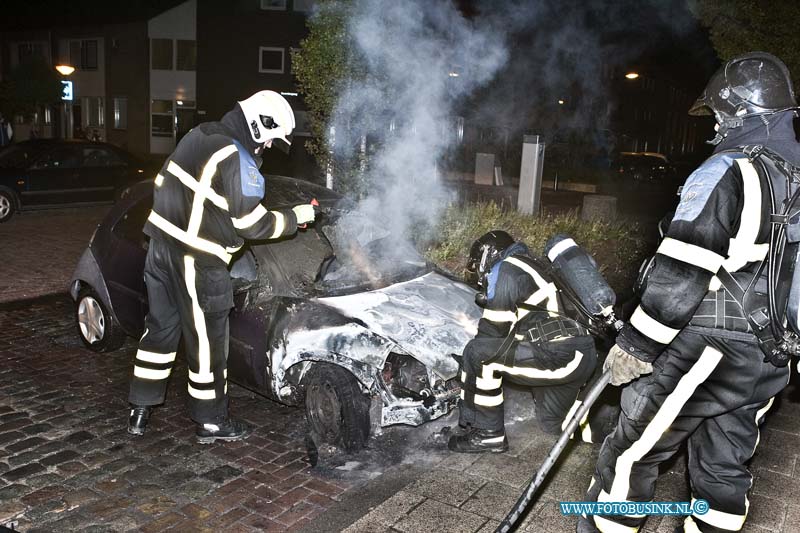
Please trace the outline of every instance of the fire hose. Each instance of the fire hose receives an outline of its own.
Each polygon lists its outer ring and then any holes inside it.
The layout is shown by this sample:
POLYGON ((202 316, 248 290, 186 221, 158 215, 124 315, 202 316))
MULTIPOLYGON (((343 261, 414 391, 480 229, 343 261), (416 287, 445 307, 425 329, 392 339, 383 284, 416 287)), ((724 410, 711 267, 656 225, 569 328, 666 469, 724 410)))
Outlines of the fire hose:
POLYGON ((556 443, 551 449, 544 461, 531 481, 514 506, 495 531, 495 533, 506 533, 510 531, 526 509, 548 474, 566 447, 570 438, 576 430, 587 413, 609 383, 611 379, 611 371, 606 371, 597 379, 588 391, 586 396, 556 443))

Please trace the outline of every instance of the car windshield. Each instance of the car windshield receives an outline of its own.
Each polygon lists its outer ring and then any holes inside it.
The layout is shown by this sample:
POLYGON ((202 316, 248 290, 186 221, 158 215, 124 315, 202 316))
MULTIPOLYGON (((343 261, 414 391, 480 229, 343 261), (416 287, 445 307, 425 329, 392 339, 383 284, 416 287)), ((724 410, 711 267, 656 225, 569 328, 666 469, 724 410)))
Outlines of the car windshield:
POLYGON ((374 289, 415 278, 429 271, 431 267, 409 242, 394 235, 389 231, 375 225, 374 221, 357 212, 349 212, 344 214, 333 224, 323 226, 321 230, 331 244, 333 254, 325 259, 320 267, 318 279, 325 287, 338 292, 349 289, 374 289))
POLYGON ((36 156, 42 151, 42 147, 35 146, 30 144, 13 144, 0 151, 0 168, 27 168, 36 156))

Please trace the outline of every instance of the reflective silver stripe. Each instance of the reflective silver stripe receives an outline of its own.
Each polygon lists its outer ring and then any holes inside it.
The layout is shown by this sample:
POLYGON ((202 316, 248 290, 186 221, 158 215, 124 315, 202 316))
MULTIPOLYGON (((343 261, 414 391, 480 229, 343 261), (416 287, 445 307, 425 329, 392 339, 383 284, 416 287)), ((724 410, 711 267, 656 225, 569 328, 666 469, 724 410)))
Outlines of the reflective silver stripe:
POLYGON ((619 524, 599 515, 592 515, 596 526, 603 533, 634 533, 638 532, 638 527, 631 527, 619 524))
POLYGON ((136 359, 141 361, 146 362, 157 364, 165 364, 174 362, 176 356, 176 352, 164 354, 146 351, 139 349, 136 355, 136 359))
POLYGON ((723 256, 702 247, 670 238, 665 238, 662 242, 657 251, 658 253, 704 269, 713 273, 717 272, 725 259, 723 256))
POLYGON ((762 409, 758 410, 755 416, 755 420, 757 428, 757 437, 755 445, 751 454, 751 458, 754 453, 760 441, 760 436, 759 421, 766 413, 772 406, 774 402, 774 397, 772 397, 762 409))
POLYGON ((573 239, 569 238, 561 241, 557 244, 548 252, 547 256, 551 262, 562 253, 569 248, 577 246, 573 239))
POLYGON ((737 234, 730 240, 728 253, 728 257, 722 265, 730 272, 734 272, 743 267, 749 262, 762 260, 768 252, 768 243, 756 244, 761 225, 762 197, 761 184, 757 172, 750 161, 745 158, 737 158, 736 163, 739 167, 743 180, 743 205, 737 234))
MULTIPOLYGON (((588 422, 588 411, 582 418, 579 423, 579 426, 581 430, 581 441, 590 443, 593 442, 592 437, 591 428, 588 422)), ((563 430, 568 426, 574 415, 582 404, 582 400, 576 400, 565 417, 560 428, 563 430)))
POLYGON ((185 279, 188 293, 192 302, 192 310, 194 325, 198 340, 198 363, 199 375, 204 376, 210 374, 210 346, 207 334, 205 319, 202 308, 200 307, 196 288, 196 280, 195 261, 192 256, 184 255, 185 279))
POLYGON ((494 322, 502 323, 513 322, 516 320, 516 314, 511 311, 503 311, 487 309, 483 309, 482 318, 494 322))
POLYGON ((696 388, 706 380, 722 358, 721 352, 709 346, 705 348, 698 360, 680 380, 673 391, 667 396, 650 422, 637 440, 617 458, 615 466, 615 477, 609 494, 611 501, 625 501, 629 492, 632 466, 650 452, 661 437, 669 428, 685 404, 695 392, 696 388))
POLYGON ((270 213, 274 215, 275 219, 275 229, 270 237, 271 238, 275 238, 280 237, 283 233, 286 227, 286 221, 285 217, 282 213, 275 211, 270 211, 270 213))
POLYGON ((170 161, 167 167, 167 171, 177 177, 183 185, 195 192, 195 198, 199 195, 204 199, 206 198, 223 210, 228 211, 229 207, 226 199, 217 193, 210 187, 210 183, 206 186, 199 183, 195 178, 185 171, 178 165, 174 161, 170 161))
POLYGON ((189 379, 196 383, 214 383, 214 376, 212 372, 202 373, 196 373, 190 370, 189 371, 189 379))
POLYGON ((501 436, 497 437, 487 438, 481 439, 482 444, 483 443, 494 443, 503 442, 505 438, 504 436, 501 436))
POLYGON ((196 399, 205 400, 211 400, 215 399, 215 390, 203 390, 192 388, 191 384, 187 384, 188 391, 191 396, 196 399))
MULTIPOLYGON (((509 257, 503 261, 515 266, 529 274, 533 279, 538 289, 526 300, 526 304, 531 305, 538 305, 541 301, 546 301, 545 306, 551 316, 558 312, 557 291, 555 285, 546 281, 535 269, 526 263, 513 257, 509 257)), ((520 318, 528 314, 527 310, 521 309, 519 313, 520 318)))
MULTIPOLYGON (((732 531, 739 531, 743 526, 746 519, 746 515, 737 515, 716 510, 709 508, 707 513, 701 515, 694 513, 692 515, 694 519, 698 520, 721 529, 732 531)), ((693 497, 691 501, 692 509, 697 499, 693 497)), ((749 509, 749 502, 746 502, 746 509, 749 509)))
POLYGON ((687 516, 683 523, 683 529, 684 533, 702 533, 697 525, 691 516, 687 516))
POLYGON ((497 406, 503 403, 503 394, 495 396, 486 396, 478 394, 474 394, 474 403, 477 405, 487 407, 492 407, 497 406))
MULTIPOLYGON (((608 502, 612 501, 610 494, 605 491, 601 489, 601 490, 598 496, 598 502, 608 502)), ((627 514, 622 516, 637 518, 642 518, 646 515, 634 514, 627 514)), ((635 503, 630 500, 622 500, 628 503, 635 503)))
POLYGON ((134 376, 144 379, 151 380, 159 380, 166 379, 169 377, 171 370, 169 369, 153 369, 136 366, 134 368, 134 376))
MULTIPOLYGON (((213 154, 206 163, 202 170, 199 182, 198 190, 210 190, 212 179, 216 173, 218 164, 231 155, 237 152, 236 146, 232 144, 224 147, 213 154)), ((187 230, 188 235, 198 236, 199 231, 203 216, 205 196, 204 194, 195 194, 193 200, 192 208, 187 230)))
POLYGON ((499 363, 492 363, 488 365, 484 365, 484 376, 489 371, 493 372, 497 371, 516 376, 522 376, 528 378, 553 379, 560 379, 568 376, 577 369, 583 357, 582 352, 576 350, 575 355, 571 361, 563 367, 555 369, 542 369, 523 367, 508 367, 499 363))
POLYGON ((484 371, 484 377, 476 377, 476 388, 483 390, 493 390, 498 388, 502 386, 502 378, 493 377, 493 373, 484 371))
POLYGON ((152 210, 147 220, 164 232, 174 238, 193 248, 209 253, 218 257, 226 263, 230 263, 231 259, 231 255, 220 245, 196 236, 190 235, 159 215, 152 210))
POLYGON ((668 327, 654 319, 645 313, 643 309, 639 305, 628 322, 640 332, 651 339, 662 344, 669 344, 681 330, 668 327))
POLYGON ((241 218, 232 218, 232 221, 235 228, 242 229, 250 227, 263 218, 268 212, 260 203, 250 213, 241 218))
POLYGON ((159 174, 158 174, 155 179, 155 185, 156 187, 160 187, 163 183, 164 182, 164 178, 163 175, 159 174))

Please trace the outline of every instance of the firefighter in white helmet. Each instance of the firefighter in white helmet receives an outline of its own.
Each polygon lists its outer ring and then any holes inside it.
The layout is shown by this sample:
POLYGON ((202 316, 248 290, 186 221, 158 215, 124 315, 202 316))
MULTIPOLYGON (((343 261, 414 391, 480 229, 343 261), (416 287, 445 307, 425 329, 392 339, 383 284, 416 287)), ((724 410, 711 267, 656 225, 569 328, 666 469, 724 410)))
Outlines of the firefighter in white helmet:
POLYGON ((227 389, 228 315, 234 301, 228 267, 232 255, 249 239, 272 239, 294 234, 299 225, 313 222, 315 213, 312 204, 303 204, 287 210, 269 211, 261 204, 269 185, 259 171, 263 150, 277 144, 288 146, 295 121, 291 106, 280 94, 265 89, 241 101, 218 122, 203 123, 190 131, 166 160, 154 183, 153 207, 144 229, 150 240, 144 273, 149 302, 149 311, 135 361, 129 399, 131 405, 128 432, 135 435, 143 434, 153 406, 163 403, 168 379, 174 362, 179 342, 183 337, 189 372, 190 415, 197 424, 197 440, 202 443, 239 440, 251 433, 247 424, 229 417, 227 389))

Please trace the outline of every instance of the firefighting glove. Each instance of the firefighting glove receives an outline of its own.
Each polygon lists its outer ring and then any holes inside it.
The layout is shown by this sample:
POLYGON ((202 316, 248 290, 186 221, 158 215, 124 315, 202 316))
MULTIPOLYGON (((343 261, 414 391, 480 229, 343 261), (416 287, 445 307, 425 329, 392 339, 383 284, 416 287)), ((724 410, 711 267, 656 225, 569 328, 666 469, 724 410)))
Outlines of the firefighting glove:
POLYGON ((611 375, 611 384, 616 386, 623 385, 645 374, 649 374, 653 371, 653 367, 651 363, 644 362, 630 354, 615 344, 609 352, 603 366, 603 371, 610 371, 611 375))
POLYGON ((314 221, 315 217, 315 210, 313 205, 309 204, 302 204, 294 207, 292 209, 295 214, 297 221, 297 225, 300 226, 314 221))

